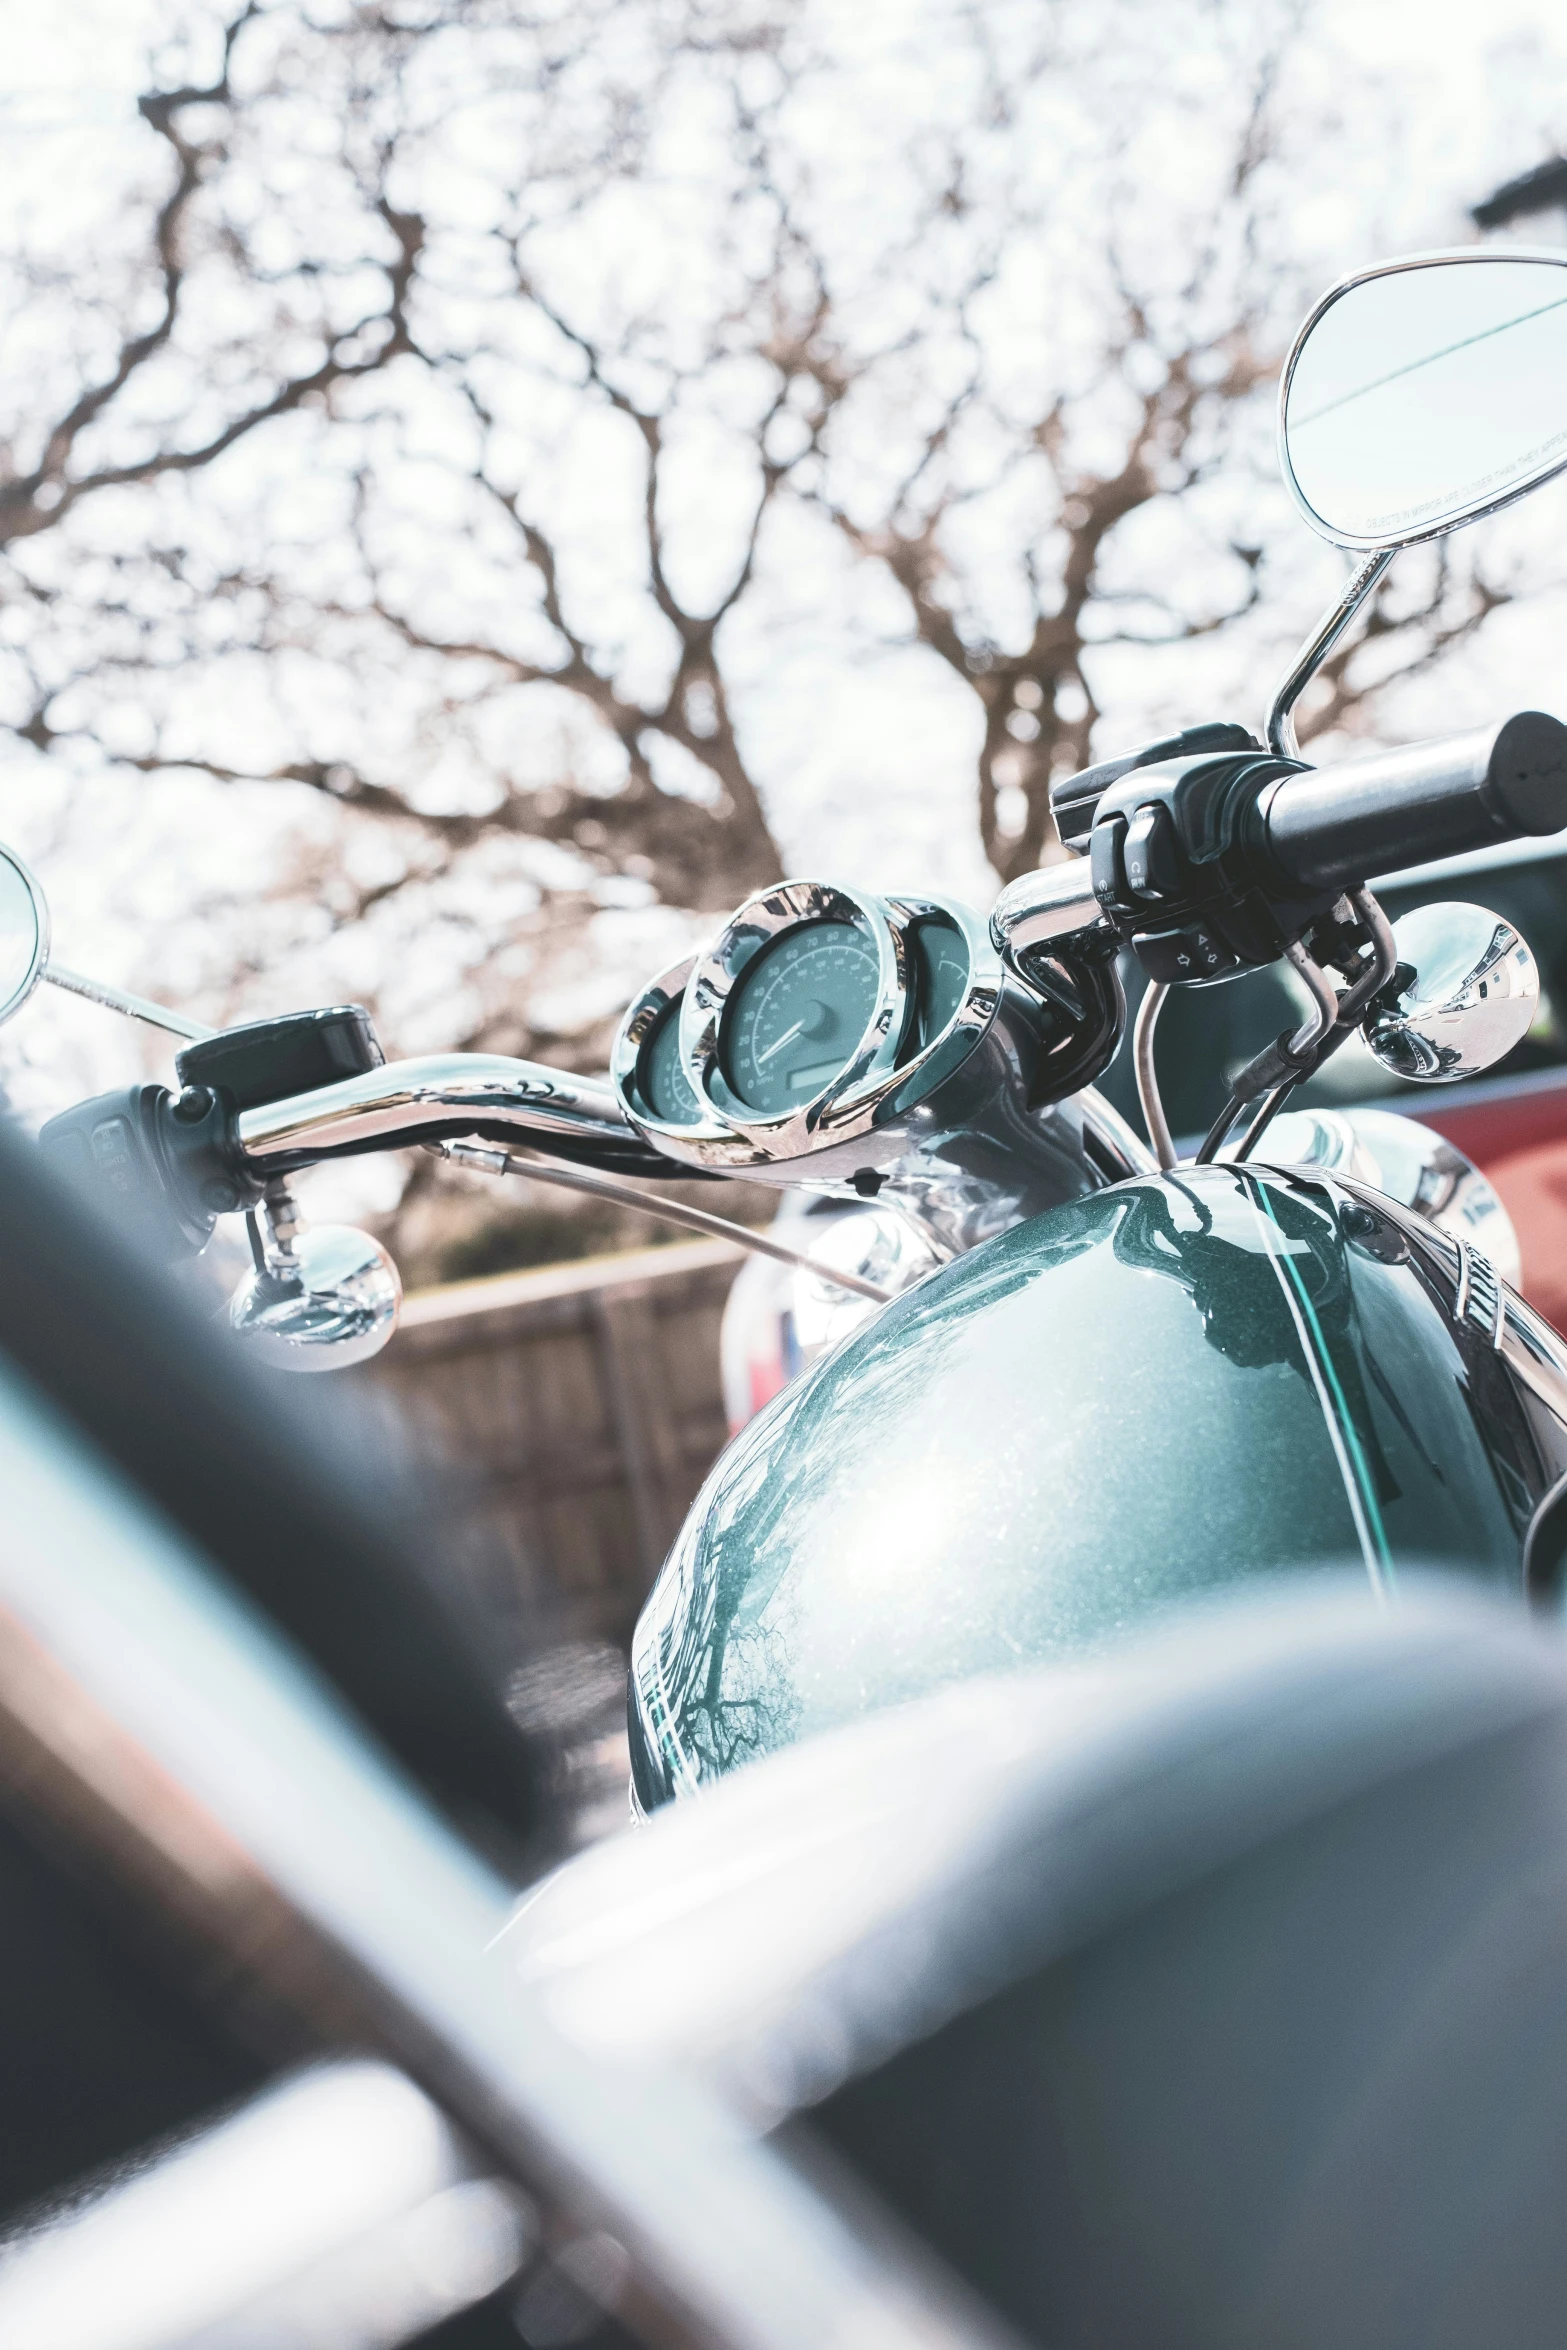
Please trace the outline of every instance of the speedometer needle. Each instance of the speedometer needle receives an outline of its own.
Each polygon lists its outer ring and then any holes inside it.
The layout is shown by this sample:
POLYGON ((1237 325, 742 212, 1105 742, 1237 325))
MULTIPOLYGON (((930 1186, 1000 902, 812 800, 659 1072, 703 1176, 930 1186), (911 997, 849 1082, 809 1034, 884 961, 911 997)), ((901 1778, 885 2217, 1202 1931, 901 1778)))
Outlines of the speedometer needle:
POLYGON ((805 1031, 806 1021, 802 1019, 797 1021, 767 1048, 756 1056, 756 1064, 759 1068, 805 1031))

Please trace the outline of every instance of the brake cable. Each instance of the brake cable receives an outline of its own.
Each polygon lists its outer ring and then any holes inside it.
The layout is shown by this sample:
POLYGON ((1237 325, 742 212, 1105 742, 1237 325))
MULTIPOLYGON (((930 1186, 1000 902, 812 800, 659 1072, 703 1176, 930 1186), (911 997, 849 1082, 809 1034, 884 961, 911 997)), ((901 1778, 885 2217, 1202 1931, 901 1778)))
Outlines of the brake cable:
POLYGON ((860 1276, 829 1267, 808 1256, 736 1222, 672 1201, 652 1199, 628 1184, 596 1172, 492 1145, 459 1141, 439 1141, 424 1146, 448 1160, 600 1197, 707 1236, 721 1238, 880 1305, 887 1303, 896 1294, 860 1276))

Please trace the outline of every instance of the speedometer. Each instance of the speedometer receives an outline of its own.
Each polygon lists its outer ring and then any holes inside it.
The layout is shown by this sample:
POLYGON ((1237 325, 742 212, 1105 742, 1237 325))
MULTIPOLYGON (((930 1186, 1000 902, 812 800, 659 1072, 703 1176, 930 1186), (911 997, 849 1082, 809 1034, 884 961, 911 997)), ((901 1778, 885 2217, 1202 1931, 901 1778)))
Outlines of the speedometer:
MULTIPOLYGON (((628 1121, 671 1159, 716 1172, 751 1171, 765 1181, 786 1182, 808 1161, 815 1179, 855 1181, 893 1162, 911 1144, 910 1118, 919 1111, 921 1136, 934 1132, 948 1080, 980 1050, 1001 1006, 1004 974, 983 919, 952 900, 927 896, 885 898, 831 883, 801 879, 778 882, 747 899, 705 949, 653 979, 628 1009, 613 1046, 610 1067, 628 1121)), ((1004 1050, 986 1059, 980 1087, 999 1085, 1011 1064, 1004 1050)))
POLYGON ((681 1051, 680 1021, 684 995, 695 958, 689 955, 652 979, 628 1008, 611 1050, 611 1074, 623 1110, 632 1124, 667 1155, 699 1165, 747 1164, 752 1154, 728 1132, 697 1093, 681 1051))
POLYGON ((722 1031, 724 1074, 732 1093, 745 1108, 762 1117, 787 1114, 825 1090, 855 1056, 877 1009, 882 983, 877 944, 863 923, 821 919, 785 932, 747 966, 733 989, 722 1031))

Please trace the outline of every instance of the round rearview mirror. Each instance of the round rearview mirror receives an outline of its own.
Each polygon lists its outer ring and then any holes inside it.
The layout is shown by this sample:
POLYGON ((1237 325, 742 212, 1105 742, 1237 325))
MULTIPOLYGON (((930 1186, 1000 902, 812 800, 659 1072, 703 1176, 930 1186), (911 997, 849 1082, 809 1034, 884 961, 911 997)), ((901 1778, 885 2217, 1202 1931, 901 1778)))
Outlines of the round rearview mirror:
POLYGON ((29 997, 43 973, 49 950, 49 918, 46 902, 32 874, 15 853, 0 846, 0 1022, 9 1019, 29 997))
POLYGON ((230 1325, 262 1358, 280 1369, 309 1373, 341 1369, 370 1358, 387 1344, 395 1331, 403 1299, 397 1266, 383 1246, 369 1234, 348 1226, 322 1225, 297 1232, 286 1249, 244 1277, 229 1303, 230 1325))
POLYGON ((1431 538, 1515 500, 1567 466, 1567 255, 1480 248, 1390 263, 1346 280, 1322 299, 1300 332, 1285 369, 1280 400, 1280 450, 1285 475, 1307 519, 1323 536, 1349 549, 1387 549, 1431 538))
POLYGON ((1538 970, 1528 944, 1510 923, 1486 909, 1466 903, 1436 903, 1414 910, 1392 926, 1400 973, 1398 992, 1366 1025, 1365 1039, 1373 1055, 1398 1077, 1436 1084, 1482 1074, 1521 1042, 1534 1021, 1540 997, 1538 970))

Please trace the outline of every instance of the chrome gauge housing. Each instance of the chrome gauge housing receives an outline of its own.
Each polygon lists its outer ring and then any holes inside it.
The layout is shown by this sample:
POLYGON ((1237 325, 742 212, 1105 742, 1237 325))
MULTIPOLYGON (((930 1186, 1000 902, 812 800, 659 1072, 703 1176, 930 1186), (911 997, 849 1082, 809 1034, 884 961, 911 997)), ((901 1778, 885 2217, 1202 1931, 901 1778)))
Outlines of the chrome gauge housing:
POLYGON ((759 892, 745 902, 696 964, 681 1013, 681 1048, 688 1076, 706 1105, 768 1158, 797 1158, 811 1152, 817 1137, 862 1129, 895 1070, 910 1007, 908 938, 884 900, 823 883, 793 880, 759 892))
POLYGON ((796 880, 757 892, 740 908, 707 950, 662 974, 633 1002, 616 1041, 611 1069, 625 1112, 660 1149, 694 1164, 797 1181, 800 1160, 810 1158, 824 1175, 882 1163, 908 1147, 905 1119, 969 1059, 994 1022, 1003 990, 1003 966, 982 919, 957 901, 926 896, 885 898, 823 882, 796 880))
POLYGON ((707 1106, 692 1086, 679 1046, 682 1002, 698 956, 693 953, 673 964, 648 983, 630 1005, 614 1041, 610 1061, 612 1081, 624 1112, 657 1147, 675 1158, 687 1157, 702 1165, 734 1169, 750 1164, 751 1150, 707 1106))

